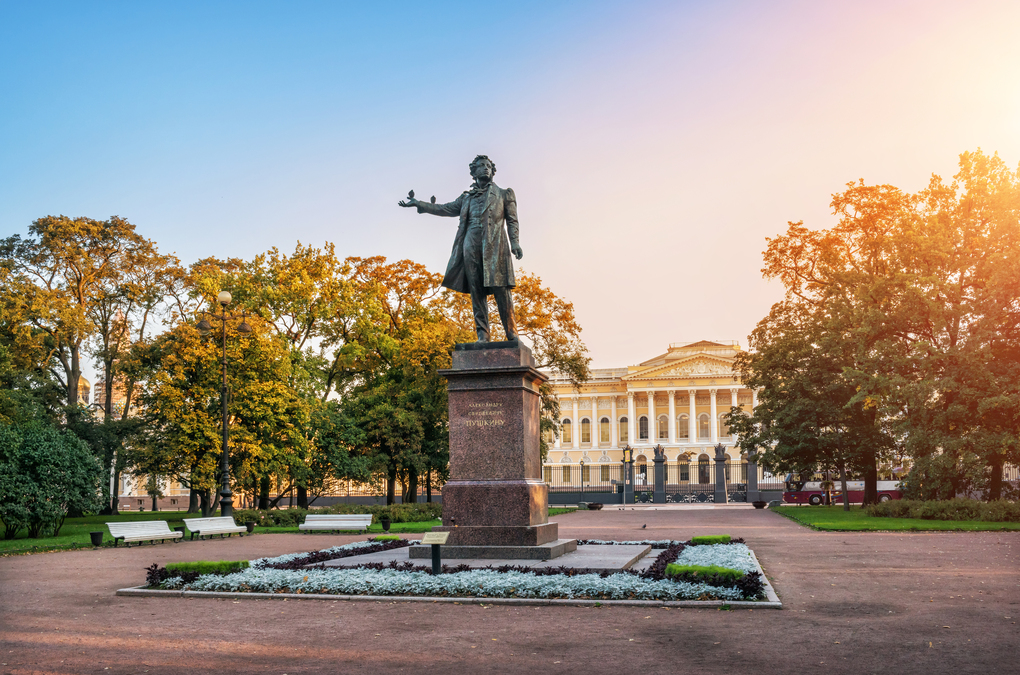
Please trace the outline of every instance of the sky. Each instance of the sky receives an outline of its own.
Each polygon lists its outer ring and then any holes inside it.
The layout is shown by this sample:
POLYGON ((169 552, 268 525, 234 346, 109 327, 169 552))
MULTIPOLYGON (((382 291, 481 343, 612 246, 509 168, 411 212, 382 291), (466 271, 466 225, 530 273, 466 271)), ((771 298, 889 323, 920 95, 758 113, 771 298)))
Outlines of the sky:
POLYGON ((818 229, 833 225, 830 196, 857 179, 918 191, 933 173, 950 178, 962 151, 997 152, 1012 167, 1020 162, 1020 2, 896 0, 841 2, 810 1, 417 3, 313 2, 0 2, 0 237, 25 233, 33 220, 48 215, 127 218, 144 235, 187 264, 208 256, 252 258, 262 251, 333 242, 339 254, 417 260, 437 272, 445 269, 458 221, 417 214, 396 204, 412 188, 419 197, 451 201, 470 184, 467 165, 476 154, 486 154, 497 163, 496 183, 517 193, 524 269, 573 304, 595 367, 629 366, 664 352, 669 343, 709 339, 747 341, 747 335, 784 292, 778 282, 762 279, 762 250, 794 220, 818 229))

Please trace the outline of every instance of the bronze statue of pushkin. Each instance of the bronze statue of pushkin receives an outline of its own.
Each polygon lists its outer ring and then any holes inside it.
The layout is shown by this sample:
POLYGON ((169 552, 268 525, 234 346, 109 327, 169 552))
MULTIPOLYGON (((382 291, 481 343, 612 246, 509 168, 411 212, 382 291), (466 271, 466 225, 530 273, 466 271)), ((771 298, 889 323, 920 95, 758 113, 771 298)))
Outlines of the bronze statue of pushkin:
POLYGON ((513 190, 500 188, 492 180, 496 171, 494 163, 485 155, 478 155, 469 166, 474 185, 452 202, 441 204, 414 199, 414 190, 410 191, 407 199, 399 202, 401 207, 416 207, 419 213, 451 217, 459 216, 460 220, 451 255, 442 285, 457 292, 468 293, 471 298, 478 342, 488 342, 490 338, 487 295, 494 296, 507 340, 517 340, 511 289, 516 286, 511 255, 521 260, 523 252, 520 246, 516 199, 513 190))

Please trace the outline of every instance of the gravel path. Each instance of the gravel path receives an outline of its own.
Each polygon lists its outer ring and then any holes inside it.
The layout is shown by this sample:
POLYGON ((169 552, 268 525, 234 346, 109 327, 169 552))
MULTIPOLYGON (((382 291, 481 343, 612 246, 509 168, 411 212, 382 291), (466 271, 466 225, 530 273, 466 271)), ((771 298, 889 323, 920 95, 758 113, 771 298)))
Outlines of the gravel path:
POLYGON ((374 673, 750 673, 756 675, 778 673, 1020 673, 1020 533, 815 533, 770 512, 745 509, 654 510, 641 507, 624 511, 579 512, 559 517, 561 536, 597 539, 686 539, 695 534, 729 534, 747 539, 786 605, 784 610, 740 610, 538 607, 488 607, 436 604, 201 600, 115 597, 116 589, 141 584, 148 564, 185 560, 242 559, 316 549, 362 539, 357 536, 279 534, 139 547, 51 553, 0 559, 0 673, 374 673))

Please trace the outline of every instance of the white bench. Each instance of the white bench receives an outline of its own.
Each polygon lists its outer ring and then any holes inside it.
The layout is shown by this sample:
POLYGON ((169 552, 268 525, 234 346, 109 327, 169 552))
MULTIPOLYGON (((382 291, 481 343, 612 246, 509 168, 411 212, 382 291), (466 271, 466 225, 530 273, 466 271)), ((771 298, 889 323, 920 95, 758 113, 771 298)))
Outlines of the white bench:
POLYGON ((324 530, 330 531, 357 530, 367 531, 372 521, 372 514, 330 514, 326 515, 307 515, 304 523, 299 525, 299 530, 303 531, 324 530))
POLYGON ((200 538, 217 534, 222 535, 230 535, 234 533, 244 533, 248 530, 245 526, 237 526, 232 517, 215 517, 184 519, 184 522, 191 533, 191 539, 194 539, 195 534, 198 534, 200 538))
POLYGON ((128 546, 131 541, 139 542, 171 539, 175 541, 184 536, 183 532, 171 531, 166 520, 153 520, 149 521, 125 522, 107 522, 107 526, 116 546, 122 538, 128 546))

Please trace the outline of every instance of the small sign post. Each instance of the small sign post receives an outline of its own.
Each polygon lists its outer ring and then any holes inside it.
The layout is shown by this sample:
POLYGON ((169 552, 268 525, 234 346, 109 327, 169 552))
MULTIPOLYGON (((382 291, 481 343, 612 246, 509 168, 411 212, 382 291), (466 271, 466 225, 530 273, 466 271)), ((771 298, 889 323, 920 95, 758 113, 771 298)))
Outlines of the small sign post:
POLYGON ((449 532, 429 532, 424 535, 422 539, 422 544, 430 544, 432 556, 432 571, 435 576, 441 573, 441 545, 446 543, 449 536, 449 532))

